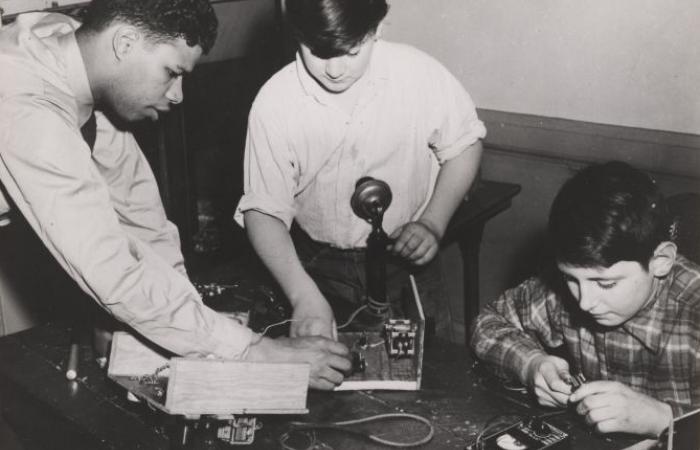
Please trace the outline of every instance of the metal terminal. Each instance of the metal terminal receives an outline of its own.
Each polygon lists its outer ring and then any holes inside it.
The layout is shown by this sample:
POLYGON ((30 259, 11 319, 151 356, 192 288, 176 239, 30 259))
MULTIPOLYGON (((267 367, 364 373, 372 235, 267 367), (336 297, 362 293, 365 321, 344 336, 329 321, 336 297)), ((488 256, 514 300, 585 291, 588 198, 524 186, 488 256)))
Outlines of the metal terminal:
POLYGON ((584 375, 580 372, 575 375, 569 379, 569 383, 572 387, 571 391, 572 393, 576 391, 579 387, 587 381, 584 375))
POLYGON ((397 358, 411 356, 415 355, 416 347, 416 340, 417 324, 408 319, 389 319, 384 326, 386 344, 389 356, 397 358))
POLYGON ((219 426, 217 433, 217 438, 231 445, 245 445, 252 444, 254 440, 255 431, 261 428, 262 424, 257 422, 256 417, 234 417, 233 419, 226 421, 224 425, 219 426))
POLYGON ((351 352, 352 360, 352 373, 364 373, 367 366, 365 357, 363 353, 358 351, 351 352))

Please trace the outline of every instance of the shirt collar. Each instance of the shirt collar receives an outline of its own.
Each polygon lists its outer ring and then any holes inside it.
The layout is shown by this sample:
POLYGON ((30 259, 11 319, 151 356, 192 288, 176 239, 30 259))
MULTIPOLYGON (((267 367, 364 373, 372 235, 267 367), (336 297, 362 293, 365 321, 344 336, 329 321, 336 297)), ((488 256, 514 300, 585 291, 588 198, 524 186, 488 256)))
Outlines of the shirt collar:
MULTIPOLYGON (((304 93, 312 97, 318 102, 326 106, 331 104, 330 99, 333 94, 326 91, 307 71, 299 51, 297 51, 295 58, 296 72, 298 76, 299 82, 304 93)), ((384 45, 382 40, 378 40, 375 44, 367 71, 364 75, 367 79, 369 89, 367 91, 372 95, 376 92, 378 87, 381 88, 380 84, 389 78, 385 60, 382 56, 384 45)))
POLYGON ((84 124, 93 112, 94 102, 90 87, 86 69, 74 32, 59 36, 59 43, 64 55, 66 67, 66 82, 74 95, 78 111, 78 118, 80 126, 84 124))
POLYGON ((651 301, 632 318, 623 325, 623 329, 635 338, 654 354, 659 352, 661 344, 661 339, 665 332, 665 324, 673 314, 674 306, 669 300, 669 290, 673 276, 672 272, 665 278, 657 279, 655 288, 654 288, 651 301))

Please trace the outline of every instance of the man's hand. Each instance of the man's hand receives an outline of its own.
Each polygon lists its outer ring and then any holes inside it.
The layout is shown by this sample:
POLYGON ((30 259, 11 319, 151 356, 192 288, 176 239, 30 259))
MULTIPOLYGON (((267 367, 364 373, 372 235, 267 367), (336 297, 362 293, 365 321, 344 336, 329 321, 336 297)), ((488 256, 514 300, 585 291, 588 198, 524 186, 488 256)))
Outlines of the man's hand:
POLYGON ((345 374, 350 373, 352 365, 348 348, 341 343, 319 336, 312 337, 284 338, 272 339, 264 337, 255 344, 251 344, 246 360, 262 362, 281 362, 304 363, 310 364, 309 386, 314 389, 329 390, 342 383, 345 374))
POLYGON ((400 256, 417 265, 424 265, 433 259, 439 250, 439 245, 440 237, 436 229, 426 222, 420 221, 415 221, 404 224, 393 232, 390 237, 394 242, 388 246, 388 250, 395 255, 400 256))
POLYGON ((534 393, 541 405, 557 407, 563 407, 568 404, 571 387, 568 381, 571 377, 568 364, 564 359, 550 355, 541 355, 532 359, 529 363, 526 372, 526 378, 525 383, 534 393))
POLYGON ((329 304, 324 298, 316 299, 307 298, 304 302, 299 302, 294 308, 290 330, 290 337, 313 336, 323 336, 335 340, 337 336, 336 325, 333 312, 329 304))
POLYGON ((653 436, 658 436, 669 424, 673 417, 671 407, 667 404, 632 389, 628 386, 614 381, 593 381, 584 384, 570 396, 570 402, 577 403, 576 409, 577 413, 585 417, 586 422, 594 427, 599 433, 623 432, 653 436))

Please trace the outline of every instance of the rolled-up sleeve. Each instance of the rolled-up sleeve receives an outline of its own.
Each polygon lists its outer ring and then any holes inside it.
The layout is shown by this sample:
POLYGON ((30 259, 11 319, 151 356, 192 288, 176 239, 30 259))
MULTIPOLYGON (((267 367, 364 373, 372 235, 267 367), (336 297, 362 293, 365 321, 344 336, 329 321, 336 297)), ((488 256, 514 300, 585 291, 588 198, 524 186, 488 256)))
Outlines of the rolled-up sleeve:
POLYGON ((243 357, 253 336, 250 330, 206 307, 185 275, 177 269, 181 255, 170 246, 176 237, 160 206, 148 213, 143 209, 153 206, 157 192, 151 172, 144 172, 142 155, 137 146, 124 136, 112 138, 102 122, 99 139, 122 139, 127 148, 118 156, 131 163, 115 164, 110 171, 96 165, 78 130, 48 101, 39 97, 24 96, 3 100, 0 106, 0 177, 8 193, 36 233, 56 259, 80 287, 117 318, 157 344, 177 354, 195 356, 214 355, 225 358, 243 357), (134 171, 116 176, 116 170, 125 170, 130 164, 134 171), (144 193, 145 199, 136 200, 144 193))
POLYGON ((435 122, 429 145, 433 151, 440 165, 457 156, 470 146, 486 136, 486 129, 482 121, 478 118, 474 102, 471 97, 462 85, 452 74, 436 62, 430 66, 427 84, 429 88, 425 90, 427 110, 432 111, 430 116, 435 122))
POLYGON ((295 216, 294 198, 299 182, 299 164, 289 148, 288 140, 284 137, 285 129, 275 118, 275 112, 268 108, 260 107, 260 97, 253 105, 249 117, 244 160, 244 193, 239 202, 235 212, 234 218, 239 225, 244 226, 243 216, 246 211, 255 210, 279 219, 289 228, 295 216))
POLYGON ((474 322, 471 338, 471 345, 478 358, 489 365, 496 373, 504 377, 515 377, 522 380, 528 363, 535 356, 546 353, 545 348, 557 347, 563 343, 563 338, 555 323, 550 318, 556 315, 553 311, 553 307, 558 304, 553 293, 544 287, 538 280, 533 278, 512 289, 508 290, 496 300, 486 306, 474 322))

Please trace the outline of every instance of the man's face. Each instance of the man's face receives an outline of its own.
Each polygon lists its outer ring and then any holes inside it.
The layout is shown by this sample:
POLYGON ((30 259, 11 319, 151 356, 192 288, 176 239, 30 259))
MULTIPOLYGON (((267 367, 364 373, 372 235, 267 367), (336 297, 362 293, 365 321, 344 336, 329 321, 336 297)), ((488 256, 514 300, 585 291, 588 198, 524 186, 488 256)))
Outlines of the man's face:
POLYGON ((346 54, 336 57, 325 59, 315 56, 307 46, 300 44, 300 52, 301 58, 308 73, 327 91, 333 93, 341 93, 346 91, 358 81, 365 73, 369 64, 376 39, 371 35, 361 44, 346 54))
POLYGON ((167 112, 172 104, 177 104, 183 101, 182 82, 183 73, 192 71, 196 62, 203 52, 200 46, 190 47, 180 38, 161 43, 154 43, 142 38, 136 42, 127 57, 123 59, 109 90, 108 101, 112 110, 121 118, 130 122, 148 118, 156 120, 161 112, 167 112))
POLYGON ((587 313, 598 323, 605 326, 618 326, 634 316, 644 307, 651 296, 654 286, 655 276, 637 262, 621 261, 607 268, 603 267, 587 268, 558 264, 558 268, 562 272, 571 293, 578 302, 581 309, 587 313))

